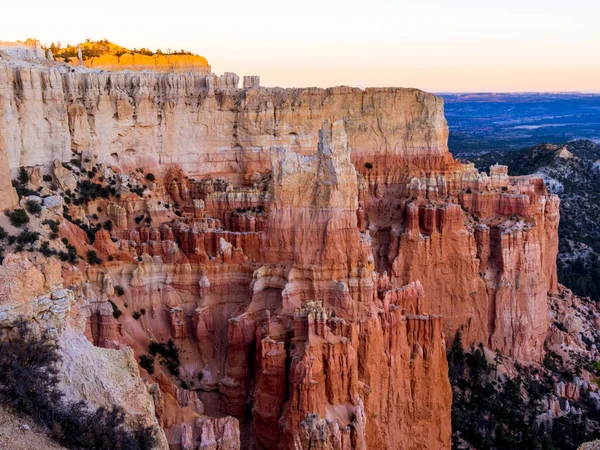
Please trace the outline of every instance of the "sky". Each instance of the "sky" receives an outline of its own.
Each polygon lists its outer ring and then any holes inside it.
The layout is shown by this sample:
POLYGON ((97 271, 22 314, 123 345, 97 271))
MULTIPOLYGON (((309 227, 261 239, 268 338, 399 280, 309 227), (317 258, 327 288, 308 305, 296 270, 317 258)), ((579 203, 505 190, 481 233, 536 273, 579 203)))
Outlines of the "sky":
POLYGON ((352 0, 303 0, 299 1, 249 0, 205 1, 201 0, 147 1, 103 0, 98 2, 30 0, 26 2, 11 2, 0 9, 0 40, 36 38, 45 44, 60 41, 63 45, 104 38, 128 48, 185 49, 206 57, 216 74, 231 71, 241 75, 261 75, 261 85, 288 87, 351 85, 355 86, 391 86, 414 87, 433 92, 474 92, 567 91, 600 92, 600 0, 422 0, 418 1, 352 0))

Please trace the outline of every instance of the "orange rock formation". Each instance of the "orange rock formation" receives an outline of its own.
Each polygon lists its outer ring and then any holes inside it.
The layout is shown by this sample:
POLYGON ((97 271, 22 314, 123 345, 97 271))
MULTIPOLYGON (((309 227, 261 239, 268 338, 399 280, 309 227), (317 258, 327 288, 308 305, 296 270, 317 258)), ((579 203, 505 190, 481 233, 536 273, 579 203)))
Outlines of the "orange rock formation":
MULTIPOLYGON (((119 71, 128 70, 137 72, 147 70, 158 72, 196 72, 209 74, 211 70, 206 59, 203 57, 195 55, 167 55, 169 54, 152 55, 130 54, 128 53, 121 56, 111 55, 107 54, 102 56, 90 58, 83 61, 85 67, 110 71, 119 71)), ((77 64, 77 60, 73 60, 70 64, 77 64)))
MULTIPOLYGON (((557 291, 555 258, 557 253, 558 197, 548 194, 542 180, 530 177, 509 178, 504 166, 492 166, 488 175, 454 160, 447 147, 448 132, 441 99, 414 89, 265 89, 255 77, 247 77, 241 90, 235 74, 100 73, 83 69, 66 72, 52 65, 25 66, 10 62, 0 65, 0 118, 10 132, 0 134, 0 174, 28 165, 50 174, 59 191, 76 190, 77 178, 61 164, 76 153, 90 180, 119 192, 66 207, 72 223, 60 215, 60 232, 81 255, 94 248, 103 264, 62 264, 61 283, 73 288, 82 300, 76 310, 86 318, 85 334, 94 345, 118 349, 130 346, 138 358, 148 354, 151 341, 178 347, 181 365, 174 371, 157 356, 152 371, 140 370, 154 402, 156 418, 174 448, 335 449, 449 449, 451 395, 445 351, 448 339, 461 329, 465 344, 480 343, 521 360, 541 361, 548 328, 547 293, 557 291), (94 242, 74 223, 85 224, 110 220, 110 227, 96 232, 94 242)), ((7 278, 4 303, 16 292, 39 296, 45 285, 41 272, 20 257, 9 256, 0 276, 7 278), (35 283, 28 287, 16 280, 31 271, 35 283)), ((5 180, 0 182, 0 192, 14 192, 5 180)), ((2 198, 10 208, 16 199, 2 198)))

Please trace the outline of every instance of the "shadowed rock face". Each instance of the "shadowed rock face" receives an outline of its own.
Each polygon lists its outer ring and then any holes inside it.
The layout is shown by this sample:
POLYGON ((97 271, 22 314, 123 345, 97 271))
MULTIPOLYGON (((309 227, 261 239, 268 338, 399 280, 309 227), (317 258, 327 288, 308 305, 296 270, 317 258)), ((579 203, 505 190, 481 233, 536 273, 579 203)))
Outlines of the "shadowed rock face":
MULTIPOLYGON (((83 69, 64 71, 62 67, 8 63, 0 64, 0 117, 9 132, 0 134, 0 169, 7 173, 24 165, 51 175, 58 191, 75 188, 73 169, 60 165, 77 153, 89 179, 115 192, 67 206, 70 219, 112 224, 96 233, 93 245, 84 231, 57 212, 61 233, 83 256, 92 248, 103 261, 100 265, 62 263, 61 284, 72 286, 82 302, 77 309, 86 321, 85 334, 94 345, 118 349, 130 345, 137 358, 148 355, 150 342, 174 343, 181 363, 174 371, 166 356, 155 356, 154 370, 140 369, 154 401, 156 417, 171 445, 187 449, 303 449, 450 448, 450 387, 445 353, 446 338, 461 329, 464 344, 480 343, 520 359, 541 361, 548 326, 547 293, 556 291, 558 201, 536 177, 508 177, 505 166, 492 166, 489 176, 454 160, 447 147, 447 130, 441 99, 414 89, 265 89, 248 79, 239 90, 236 75, 99 73, 83 69)), ((26 288, 16 280, 32 264, 23 261, 0 274, 7 277, 5 303, 26 288)), ((35 295, 45 288, 40 274, 35 295)))

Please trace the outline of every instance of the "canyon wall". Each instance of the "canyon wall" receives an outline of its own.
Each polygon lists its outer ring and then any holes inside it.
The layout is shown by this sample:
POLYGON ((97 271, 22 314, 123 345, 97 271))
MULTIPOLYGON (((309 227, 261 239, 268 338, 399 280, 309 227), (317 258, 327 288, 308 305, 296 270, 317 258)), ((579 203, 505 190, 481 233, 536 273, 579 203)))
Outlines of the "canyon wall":
MULTIPOLYGON (((13 175, 19 166, 39 166, 46 170, 54 160, 69 161, 73 152, 85 151, 100 162, 128 167, 180 167, 189 177, 218 176, 237 185, 249 185, 271 170, 277 155, 270 147, 284 147, 304 156, 314 154, 318 145, 318 131, 324 118, 343 119, 351 158, 360 174, 360 202, 367 219, 364 225, 375 242, 375 264, 402 284, 419 278, 424 284, 431 304, 430 311, 445 315, 445 330, 452 334, 460 327, 465 327, 469 342, 482 341, 511 353, 516 338, 537 342, 546 330, 543 308, 546 292, 556 290, 555 264, 558 199, 548 194, 541 180, 512 181, 502 172, 483 177, 472 166, 456 163, 447 149, 448 132, 441 98, 414 89, 376 88, 363 90, 350 87, 294 89, 264 88, 248 82, 246 89, 238 89, 239 78, 232 73, 219 77, 196 72, 182 74, 72 71, 60 67, 7 63, 0 65, 0 120, 5 131, 0 138, 0 147, 5 151, 13 175), (516 301, 518 319, 503 317, 504 303, 516 301), (509 343, 503 329, 507 327, 515 329, 509 343), (434 223, 437 219, 448 221, 443 230, 434 223), (517 213, 519 220, 502 221, 517 213), (543 266, 540 278, 534 273, 543 266), (423 220, 432 222, 423 228, 423 220)), ((524 351, 527 358, 539 358, 541 349, 524 351)))
MULTIPOLYGON (((556 270, 558 199, 548 193, 541 178, 508 176, 506 166, 492 166, 488 175, 454 160, 447 147, 448 132, 441 99, 418 90, 394 88, 281 89, 260 87, 255 77, 247 77, 241 90, 236 74, 103 72, 60 64, 33 64, 6 58, 0 61, 0 122, 6 133, 0 134, 0 170, 7 174, 25 165, 43 196, 65 197, 64 208, 48 209, 47 215, 60 223, 59 234, 73 249, 56 239, 52 248, 88 256, 88 262, 62 263, 63 284, 84 292, 87 340, 100 348, 131 349, 144 368, 139 370, 154 401, 154 413, 171 446, 178 449, 214 448, 297 449, 450 448, 450 389, 445 351, 448 342, 460 329, 465 345, 480 343, 522 360, 542 361, 548 325, 547 293, 557 290, 556 270)), ((5 203, 9 208, 18 201, 6 176, 0 188, 14 196, 5 203)), ((10 289, 30 296, 24 284, 10 289)))
POLYGON ((424 154, 434 156, 447 155, 447 129, 441 99, 414 89, 376 88, 363 90, 350 87, 293 89, 251 87, 238 90, 239 79, 234 73, 218 77, 197 71, 181 74, 148 72, 98 72, 59 66, 26 65, 8 62, 0 65, 0 86, 3 116, 12 118, 8 135, 3 135, 12 171, 21 166, 48 166, 55 159, 67 162, 72 151, 88 150, 105 163, 180 164, 191 175, 211 174, 234 177, 270 170, 270 146, 284 146, 300 153, 314 154, 318 143, 318 132, 323 120, 328 118, 345 119, 345 125, 353 155, 379 154, 405 156, 424 154))

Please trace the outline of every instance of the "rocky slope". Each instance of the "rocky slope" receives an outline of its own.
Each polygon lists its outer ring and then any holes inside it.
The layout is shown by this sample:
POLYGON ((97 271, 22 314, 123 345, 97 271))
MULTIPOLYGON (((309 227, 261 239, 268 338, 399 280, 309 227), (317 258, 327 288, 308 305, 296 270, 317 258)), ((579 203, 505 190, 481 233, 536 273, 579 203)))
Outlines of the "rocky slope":
POLYGON ((544 341, 550 331, 548 296, 558 292, 555 261, 558 248, 559 201, 536 176, 509 177, 505 166, 493 166, 488 175, 455 160, 447 149, 448 132, 441 99, 414 89, 382 88, 281 89, 260 87, 256 77, 245 77, 242 89, 235 74, 102 72, 51 62, 27 62, 5 54, 0 61, 0 122, 7 133, 0 134, 0 170, 18 177, 12 188, 9 177, 0 177, 1 201, 14 225, 22 225, 17 205, 29 210, 26 235, 7 225, 0 317, 7 328, 18 315, 33 317, 41 326, 55 328, 67 356, 84 365, 70 364, 65 376, 90 378, 72 394, 123 404, 128 413, 158 423, 172 448, 191 449, 270 448, 295 449, 449 448, 451 444, 451 393, 446 356, 447 338, 461 331, 465 346, 479 343, 521 361, 541 363, 545 355, 544 341), (98 364, 97 377, 118 380, 118 370, 128 370, 132 377, 127 389, 89 377, 89 364, 107 352, 120 352, 114 366, 98 364), (64 297, 52 292, 61 287, 71 292, 64 297), (131 366, 134 355, 141 368, 131 366))
POLYGON ((576 449, 581 443, 600 438, 600 398, 598 387, 600 368, 597 349, 600 344, 600 311, 596 302, 580 298, 562 286, 558 293, 549 296, 549 317, 551 324, 545 345, 546 355, 542 363, 524 363, 482 346, 472 346, 465 352, 456 338, 449 353, 449 370, 453 393, 453 447, 459 449, 484 448, 505 448, 534 449, 545 448, 576 449))

